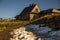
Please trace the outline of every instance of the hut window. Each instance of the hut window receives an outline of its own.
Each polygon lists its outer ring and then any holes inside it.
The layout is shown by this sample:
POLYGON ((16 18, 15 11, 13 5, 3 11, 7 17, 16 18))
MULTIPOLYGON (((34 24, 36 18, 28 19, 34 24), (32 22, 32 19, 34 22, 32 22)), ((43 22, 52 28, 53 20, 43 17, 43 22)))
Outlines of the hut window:
POLYGON ((38 11, 37 7, 36 9, 35 9, 37 13, 38 11))

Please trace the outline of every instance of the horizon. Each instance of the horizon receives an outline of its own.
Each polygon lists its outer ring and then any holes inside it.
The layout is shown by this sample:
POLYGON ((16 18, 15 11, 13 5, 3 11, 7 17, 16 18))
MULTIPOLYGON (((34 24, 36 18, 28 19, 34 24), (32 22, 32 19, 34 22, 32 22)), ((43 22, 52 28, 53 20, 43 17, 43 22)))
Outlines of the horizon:
POLYGON ((44 10, 52 8, 60 9, 60 0, 25 0, 27 1, 21 0, 0 0, 0 18, 12 18, 21 13, 25 7, 29 6, 29 4, 34 3, 36 3, 42 11, 43 10, 44 10))

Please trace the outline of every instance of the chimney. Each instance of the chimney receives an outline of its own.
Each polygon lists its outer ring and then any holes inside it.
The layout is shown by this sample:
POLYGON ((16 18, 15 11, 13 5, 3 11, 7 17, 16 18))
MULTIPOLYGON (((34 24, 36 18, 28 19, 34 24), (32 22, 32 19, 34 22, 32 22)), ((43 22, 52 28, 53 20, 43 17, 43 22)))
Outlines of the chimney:
POLYGON ((34 3, 32 3, 28 6, 33 6, 37 4, 34 3))

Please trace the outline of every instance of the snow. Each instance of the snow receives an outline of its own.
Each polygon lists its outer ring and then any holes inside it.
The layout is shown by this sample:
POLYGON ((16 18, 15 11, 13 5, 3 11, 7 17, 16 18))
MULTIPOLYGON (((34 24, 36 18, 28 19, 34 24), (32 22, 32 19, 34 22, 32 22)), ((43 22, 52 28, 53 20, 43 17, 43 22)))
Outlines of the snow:
POLYGON ((53 31, 49 33, 49 36, 59 36, 60 38, 60 30, 56 31, 53 31))
POLYGON ((44 27, 44 24, 41 24, 43 26, 39 26, 41 25, 39 24, 35 25, 37 24, 30 24, 24 27, 21 27, 17 29, 15 29, 11 32, 12 38, 11 36, 10 40, 36 40, 34 39, 40 40, 60 40, 60 30, 56 31, 52 31, 52 29, 47 26, 44 27), (37 38, 38 38, 39 39, 37 39, 37 38))
POLYGON ((48 33, 46 32, 51 31, 51 29, 47 27, 40 27, 40 32, 43 33, 48 33))

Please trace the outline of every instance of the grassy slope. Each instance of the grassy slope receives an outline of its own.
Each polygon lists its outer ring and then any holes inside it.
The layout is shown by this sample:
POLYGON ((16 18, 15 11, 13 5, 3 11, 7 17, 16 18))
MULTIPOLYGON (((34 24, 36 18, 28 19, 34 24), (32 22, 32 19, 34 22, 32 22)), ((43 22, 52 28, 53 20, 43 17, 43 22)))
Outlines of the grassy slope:
POLYGON ((18 28, 27 24, 29 22, 27 21, 0 21, 0 40, 9 40, 10 34, 9 35, 10 31, 11 31, 16 28, 18 28))
POLYGON ((16 28, 19 28, 21 26, 25 26, 27 24, 38 24, 43 23, 53 28, 54 29, 60 29, 60 14, 57 14, 53 15, 46 15, 39 18, 35 20, 30 22, 24 21, 6 21, 8 22, 4 21, 0 22, 0 40, 9 40, 10 34, 9 36, 9 32, 16 28))

